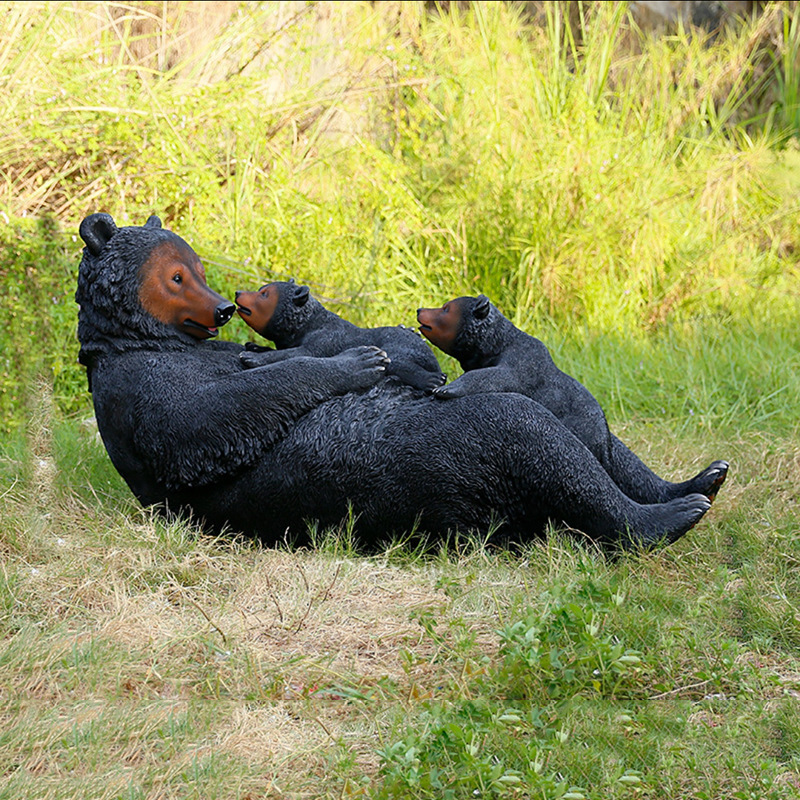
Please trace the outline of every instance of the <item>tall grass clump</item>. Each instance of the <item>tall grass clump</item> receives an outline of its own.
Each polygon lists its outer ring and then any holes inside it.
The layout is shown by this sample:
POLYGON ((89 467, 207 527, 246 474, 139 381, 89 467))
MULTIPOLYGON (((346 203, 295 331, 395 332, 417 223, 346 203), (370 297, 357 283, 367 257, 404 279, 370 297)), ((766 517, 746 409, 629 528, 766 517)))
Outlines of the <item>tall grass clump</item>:
MULTIPOLYGON (((693 29, 658 37, 639 32, 623 4, 589 4, 572 16, 562 4, 545 4, 541 25, 511 5, 492 3, 428 14, 421 4, 322 4, 301 6, 293 3, 147 5, 9 3, 0 53, 3 178, 0 201, 11 237, 33 242, 16 220, 47 215, 65 230, 63 258, 48 274, 52 309, 69 309, 80 245, 73 233, 83 215, 102 208, 124 223, 139 223, 154 211, 192 242, 210 264, 212 282, 225 292, 289 276, 311 283, 323 299, 356 321, 413 323, 415 308, 465 293, 486 292, 518 326, 580 346, 600 336, 650 342, 653 333, 675 325, 694 349, 736 327, 769 319, 772 329, 785 330, 797 311, 797 149, 777 149, 790 129, 797 22, 789 5, 769 5, 758 19, 739 22, 714 40, 693 29)), ((43 368, 53 370, 62 408, 86 402, 81 375, 74 363, 57 365, 45 354, 43 368)), ((37 322, 27 321, 23 339, 46 327, 51 340, 68 343, 74 318, 50 312, 37 322)), ((14 386, 26 371, 7 358, 3 384, 14 386)), ((7 298, 18 317, 30 298, 10 290, 7 298)), ((13 247, 3 260, 3 277, 19 270, 13 247)), ((243 338, 247 332, 232 325, 226 335, 243 338)))
POLYGON ((779 34, 782 46, 774 56, 777 88, 779 128, 789 135, 798 135, 800 131, 800 8, 794 3, 790 9, 786 9, 782 16, 782 27, 779 34))
POLYGON ((502 19, 506 10, 475 7, 473 24, 459 25, 456 34, 443 26, 431 26, 437 54, 450 72, 451 80, 438 83, 434 102, 448 122, 429 138, 417 164, 419 183, 436 187, 428 201, 451 220, 457 213, 458 221, 442 238, 461 265, 460 290, 485 287, 519 323, 550 318, 563 325, 583 324, 601 331, 651 329, 670 319, 713 313, 742 312, 768 286, 779 303, 795 268, 775 259, 778 231, 786 238, 797 212, 796 202, 776 196, 757 178, 774 157, 765 136, 726 125, 745 98, 750 66, 748 55, 761 34, 750 28, 716 45, 714 59, 700 37, 678 33, 674 37, 642 40, 642 55, 612 59, 623 33, 620 3, 600 7, 587 19, 580 46, 566 34, 556 6, 547 6, 548 26, 525 35, 502 19))

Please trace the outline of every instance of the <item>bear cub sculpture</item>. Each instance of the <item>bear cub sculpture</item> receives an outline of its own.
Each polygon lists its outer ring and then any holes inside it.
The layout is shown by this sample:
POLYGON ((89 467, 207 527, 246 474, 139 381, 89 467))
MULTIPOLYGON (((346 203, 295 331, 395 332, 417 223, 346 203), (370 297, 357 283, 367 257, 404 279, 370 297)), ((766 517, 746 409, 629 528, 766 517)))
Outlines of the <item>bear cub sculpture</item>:
POLYGON ((245 368, 254 368, 299 355, 318 357, 330 357, 356 346, 373 345, 386 352, 389 358, 385 373, 417 389, 431 390, 442 385, 446 380, 431 349, 415 330, 399 326, 392 327, 360 328, 327 309, 311 294, 308 286, 298 285, 293 280, 268 283, 255 292, 236 291, 235 298, 239 315, 257 333, 275 343, 277 350, 251 345, 239 356, 245 368))
POLYGON ((482 293, 477 297, 459 297, 436 309, 418 309, 417 315, 421 333, 439 348, 459 361, 464 373, 451 383, 432 389, 433 396, 442 400, 489 392, 516 392, 534 399, 557 417, 593 454, 625 492, 636 499, 641 486, 649 486, 648 497, 657 496, 662 502, 689 493, 700 493, 712 500, 727 476, 728 462, 716 461, 692 480, 679 484, 671 484, 652 473, 609 429, 604 412, 595 397, 579 381, 558 369, 544 343, 516 328, 482 293), (636 477, 636 483, 629 482, 631 475, 636 477))

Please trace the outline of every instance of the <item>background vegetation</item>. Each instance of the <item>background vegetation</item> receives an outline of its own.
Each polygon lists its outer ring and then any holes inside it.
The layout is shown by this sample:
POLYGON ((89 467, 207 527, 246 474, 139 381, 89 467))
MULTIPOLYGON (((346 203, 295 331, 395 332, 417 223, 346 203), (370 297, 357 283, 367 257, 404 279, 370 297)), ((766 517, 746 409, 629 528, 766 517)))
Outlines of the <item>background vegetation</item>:
MULTIPOLYGON (((657 36, 639 31, 625 3, 547 4, 534 17, 509 4, 332 3, 0 3, 0 297, 7 319, 0 332, 1 519, 0 548, 0 797, 250 798, 269 797, 783 798, 800 795, 800 618, 798 586, 800 199, 800 10, 780 2, 714 33, 680 28, 657 36), (614 429, 663 475, 688 475, 719 456, 732 461, 732 477, 696 531, 662 554, 609 563, 561 532, 512 554, 471 539, 421 553, 396 543, 375 559, 359 555, 349 529, 319 533, 312 551, 267 550, 235 538, 210 542, 187 524, 167 526, 138 509, 97 441, 75 339, 78 223, 98 209, 134 225, 156 212, 206 259, 211 284, 225 294, 291 275, 309 284, 326 303, 358 324, 414 323, 416 307, 485 291, 516 323, 547 342, 560 366, 582 380, 602 402, 614 429)), ((234 320, 223 335, 245 341, 249 332, 234 320)))

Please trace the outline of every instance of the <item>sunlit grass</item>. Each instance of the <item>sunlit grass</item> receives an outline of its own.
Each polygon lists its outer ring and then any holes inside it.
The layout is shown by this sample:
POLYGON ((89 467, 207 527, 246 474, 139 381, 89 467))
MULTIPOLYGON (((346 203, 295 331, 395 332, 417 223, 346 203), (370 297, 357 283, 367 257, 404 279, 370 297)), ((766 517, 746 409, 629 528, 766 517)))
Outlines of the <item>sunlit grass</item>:
MULTIPOLYGON (((71 226, 99 206, 134 224, 155 210, 210 258, 228 266, 216 279, 226 286, 291 274, 320 286, 330 297, 382 318, 399 308, 409 314, 420 300, 481 289, 519 322, 531 315, 603 329, 654 328, 673 316, 691 317, 710 308, 737 311, 765 291, 786 305, 786 278, 796 279, 796 267, 784 259, 795 238, 798 203, 759 178, 782 159, 771 146, 785 135, 774 124, 737 129, 731 123, 758 118, 754 87, 764 96, 763 47, 769 33, 784 31, 778 6, 709 46, 700 35, 680 31, 671 37, 641 37, 635 50, 624 4, 598 5, 578 32, 564 27, 558 5, 548 6, 546 27, 531 27, 506 5, 478 5, 470 13, 425 17, 416 4, 406 4, 397 23, 367 4, 334 5, 328 22, 336 41, 314 34, 321 8, 294 13, 278 2, 224 18, 191 49, 166 42, 180 21, 156 20, 150 12, 106 6, 12 5, 5 62, 8 124, 0 141, 6 160, 4 206, 10 215, 49 213, 71 226)), ((784 70, 790 66, 794 27, 788 25, 784 70)))
MULTIPOLYGON (((186 522, 166 523, 136 508, 109 470, 94 431, 76 420, 61 422, 43 412, 27 446, 3 451, 2 474, 17 476, 0 497, 3 521, 0 620, 4 642, 0 668, 5 725, 0 741, 0 797, 45 796, 58 798, 300 796, 441 797, 421 779, 436 764, 443 786, 485 778, 490 796, 502 796, 513 783, 491 782, 509 774, 545 798, 559 799, 570 786, 588 798, 625 797, 637 785, 656 798, 732 796, 759 785, 764 798, 790 797, 800 774, 792 707, 800 670, 795 604, 798 518, 795 497, 800 471, 795 435, 703 431, 702 444, 731 459, 732 475, 706 518, 682 540, 664 552, 610 562, 562 531, 511 552, 467 537, 424 551, 387 543, 387 551, 366 557, 343 532, 318 532, 311 550, 267 549, 231 536, 210 540, 186 522), (518 625, 542 626, 540 636, 558 650, 565 672, 523 635, 518 625), (602 666, 617 644, 630 663, 602 666), (601 682, 592 670, 611 668, 601 682)), ((697 437, 666 422, 625 424, 624 437, 662 473, 678 476, 699 466, 697 437)))

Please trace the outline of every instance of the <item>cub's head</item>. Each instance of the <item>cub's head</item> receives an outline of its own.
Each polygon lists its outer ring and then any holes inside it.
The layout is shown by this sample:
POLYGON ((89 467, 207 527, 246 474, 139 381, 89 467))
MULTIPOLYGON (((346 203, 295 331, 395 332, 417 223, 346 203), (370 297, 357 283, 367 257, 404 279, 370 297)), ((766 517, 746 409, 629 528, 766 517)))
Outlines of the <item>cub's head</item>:
POLYGON ((79 272, 76 300, 79 305, 79 335, 82 363, 89 363, 93 353, 152 347, 169 349, 182 348, 198 340, 217 336, 218 327, 229 321, 236 307, 207 286, 203 265, 191 247, 177 235, 162 228, 159 218, 152 215, 144 225, 118 228, 110 214, 96 213, 83 220, 78 231, 85 244, 79 272))
POLYGON ((466 296, 457 298, 446 303, 440 308, 419 308, 417 314, 421 333, 436 346, 459 361, 464 366, 486 361, 494 356, 500 344, 499 328, 504 317, 484 294, 477 297, 466 296))
POLYGON ((274 342, 280 348, 294 346, 301 342, 315 313, 321 306, 311 295, 308 286, 297 284, 293 280, 267 283, 257 291, 236 291, 235 296, 238 313, 247 324, 260 335, 274 342))

